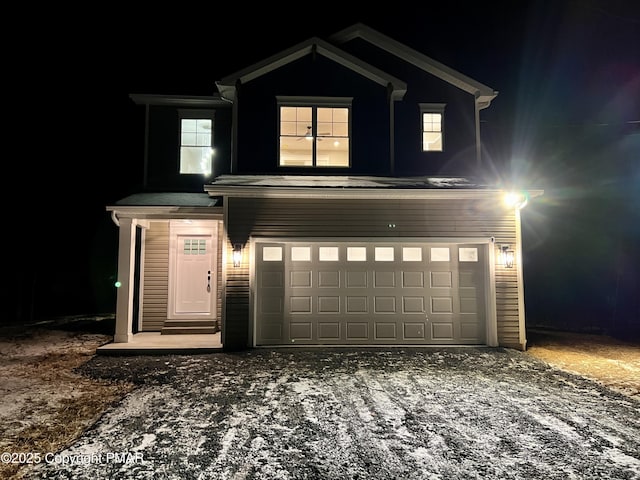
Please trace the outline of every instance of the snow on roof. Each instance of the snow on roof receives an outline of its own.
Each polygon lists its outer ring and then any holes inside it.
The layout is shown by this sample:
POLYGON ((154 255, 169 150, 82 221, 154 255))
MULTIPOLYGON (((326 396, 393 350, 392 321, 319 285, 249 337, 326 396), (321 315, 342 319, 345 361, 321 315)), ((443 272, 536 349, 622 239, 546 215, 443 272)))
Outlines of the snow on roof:
POLYGON ((205 193, 189 193, 167 192, 161 192, 159 193, 139 193, 128 196, 116 202, 117 206, 173 206, 196 207, 209 207, 216 206, 218 200, 205 193))
POLYGON ((479 185, 464 177, 388 177, 366 176, 309 176, 287 175, 221 175, 213 180, 209 185, 221 187, 282 187, 353 188, 409 188, 428 189, 451 188, 483 188, 487 186, 479 185))

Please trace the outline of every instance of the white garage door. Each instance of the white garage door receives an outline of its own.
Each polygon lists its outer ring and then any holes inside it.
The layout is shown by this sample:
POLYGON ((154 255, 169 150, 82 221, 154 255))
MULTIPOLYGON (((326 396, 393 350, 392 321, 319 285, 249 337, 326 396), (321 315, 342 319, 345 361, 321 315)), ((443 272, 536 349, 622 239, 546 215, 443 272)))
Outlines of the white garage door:
POLYGON ((488 275, 486 265, 486 245, 480 244, 371 241, 340 241, 314 241, 255 242, 255 274, 256 296, 255 307, 256 345, 365 345, 486 344, 485 292, 488 275))

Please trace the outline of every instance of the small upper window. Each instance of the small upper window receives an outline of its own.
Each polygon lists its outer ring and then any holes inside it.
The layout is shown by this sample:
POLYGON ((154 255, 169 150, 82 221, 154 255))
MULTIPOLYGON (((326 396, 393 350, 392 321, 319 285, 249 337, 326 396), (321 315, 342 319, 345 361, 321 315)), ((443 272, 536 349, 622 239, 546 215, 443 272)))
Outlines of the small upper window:
POLYGON ((443 151, 444 147, 443 136, 444 104, 420 104, 421 117, 422 147, 422 151, 443 151))
POLYGON ((288 98, 280 98, 279 121, 279 166, 286 167, 350 167, 350 99, 316 99, 308 101, 288 98))
POLYGON ((210 175, 212 170, 212 134, 213 120, 207 115, 202 112, 189 112, 181 115, 180 134, 180 174, 199 174, 210 175))

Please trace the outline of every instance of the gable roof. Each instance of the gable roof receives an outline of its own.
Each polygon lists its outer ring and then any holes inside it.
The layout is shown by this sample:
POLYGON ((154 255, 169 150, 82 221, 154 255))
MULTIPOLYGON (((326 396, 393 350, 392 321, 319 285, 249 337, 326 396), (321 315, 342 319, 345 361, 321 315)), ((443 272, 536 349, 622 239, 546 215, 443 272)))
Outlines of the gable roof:
POLYGON ((379 69, 359 59, 331 44, 316 37, 311 38, 246 68, 217 81, 216 85, 222 97, 234 101, 237 82, 246 83, 296 60, 314 52, 332 60, 345 67, 385 87, 391 85, 391 98, 395 100, 401 100, 407 89, 406 83, 379 69))
POLYGON ((329 40, 339 43, 344 43, 356 38, 360 38, 379 48, 384 50, 449 83, 473 95, 479 108, 486 108, 494 98, 498 95, 497 91, 439 62, 379 32, 361 23, 357 23, 331 36, 329 40))

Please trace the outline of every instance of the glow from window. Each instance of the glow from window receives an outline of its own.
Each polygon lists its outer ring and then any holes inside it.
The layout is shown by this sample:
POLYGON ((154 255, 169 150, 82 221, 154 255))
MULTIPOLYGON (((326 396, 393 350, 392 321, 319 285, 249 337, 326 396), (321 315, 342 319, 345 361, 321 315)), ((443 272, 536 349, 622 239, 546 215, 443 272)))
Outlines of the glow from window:
POLYGON ((280 106, 280 148, 279 165, 286 167, 348 167, 350 163, 349 152, 349 107, 322 107, 311 105, 307 106, 280 106))
POLYGON ((442 113, 423 113, 422 126, 422 139, 423 151, 443 151, 442 134, 442 113))
POLYGON ((183 118, 181 122, 180 172, 182 174, 211 174, 211 168, 213 152, 212 147, 212 119, 201 119, 183 118))

